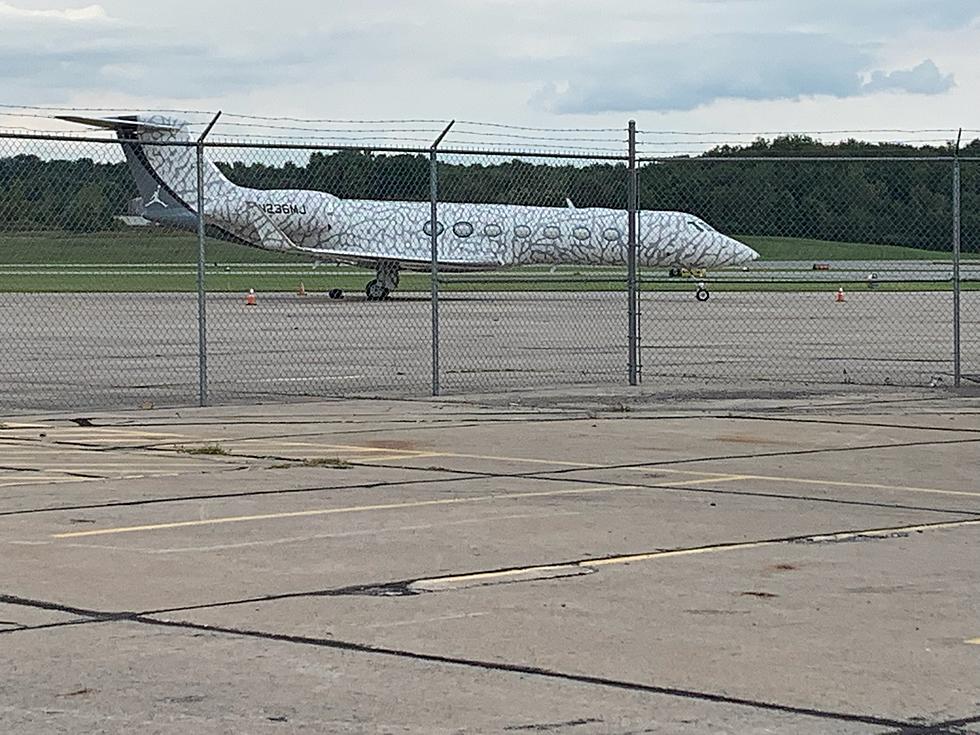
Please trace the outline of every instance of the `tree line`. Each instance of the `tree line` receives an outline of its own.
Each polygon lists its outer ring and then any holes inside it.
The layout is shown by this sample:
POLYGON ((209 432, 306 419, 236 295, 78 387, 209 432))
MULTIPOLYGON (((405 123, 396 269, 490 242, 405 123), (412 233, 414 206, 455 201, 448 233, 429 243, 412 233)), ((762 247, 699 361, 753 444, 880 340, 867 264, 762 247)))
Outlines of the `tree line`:
MULTIPOLYGON (((902 245, 946 251, 952 239, 952 162, 926 159, 951 155, 950 147, 875 144, 852 140, 827 145, 805 136, 786 136, 739 146, 722 146, 693 157, 671 157, 640 163, 639 190, 640 208, 680 210, 696 214, 724 232, 742 236, 777 236, 902 245)), ((114 228, 114 216, 125 213, 130 199, 139 196, 125 163, 96 163, 89 159, 47 160, 33 154, 0 157, 0 230, 44 230, 88 232, 114 228)), ((441 200, 559 206, 626 208, 629 188, 625 163, 537 158, 505 159, 452 154, 443 156, 438 166, 439 196, 441 200)), ((219 167, 234 183, 253 188, 319 189, 344 198, 426 201, 429 196, 429 162, 427 154, 377 154, 366 151, 314 152, 306 162, 265 160, 218 162, 219 167)), ((962 162, 962 216, 964 244, 980 243, 980 160, 962 162)), ((980 139, 961 149, 962 157, 980 156, 980 139)))

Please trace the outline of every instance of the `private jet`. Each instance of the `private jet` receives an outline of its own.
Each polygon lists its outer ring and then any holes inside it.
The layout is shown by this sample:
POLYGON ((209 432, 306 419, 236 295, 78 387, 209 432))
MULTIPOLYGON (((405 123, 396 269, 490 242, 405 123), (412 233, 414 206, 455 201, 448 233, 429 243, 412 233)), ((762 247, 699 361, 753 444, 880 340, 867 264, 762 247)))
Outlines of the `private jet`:
MULTIPOLYGON (((384 300, 398 287, 400 271, 428 271, 431 266, 431 215, 429 202, 343 199, 323 191, 287 189, 258 190, 234 184, 205 156, 203 175, 203 217, 209 235, 265 250, 303 254, 319 262, 335 262, 373 268, 376 275, 364 288, 368 300, 384 300)), ((439 202, 436 229, 438 268, 446 272, 489 270, 531 265, 624 266, 627 261, 627 214, 622 210, 599 208, 551 207, 498 204, 439 202)), ((197 156, 185 121, 159 115, 145 114, 100 118, 59 115, 62 120, 115 131, 141 196, 136 206, 147 221, 188 230, 197 229, 197 156)), ((752 248, 720 232, 696 216, 678 211, 639 211, 638 216, 637 267, 664 267, 689 270, 739 266, 759 257, 752 248)), ((710 295, 702 282, 694 295, 701 302, 710 295)), ((343 298, 340 289, 330 290, 331 298, 343 298)))

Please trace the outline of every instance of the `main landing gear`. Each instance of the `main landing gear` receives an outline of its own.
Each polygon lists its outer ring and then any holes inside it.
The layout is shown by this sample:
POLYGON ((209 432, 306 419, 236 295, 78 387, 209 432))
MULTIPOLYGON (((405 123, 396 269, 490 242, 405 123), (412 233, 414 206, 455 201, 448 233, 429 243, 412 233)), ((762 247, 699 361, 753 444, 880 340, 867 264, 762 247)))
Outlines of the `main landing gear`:
POLYGON ((399 261, 382 260, 377 262, 376 271, 376 278, 368 283, 365 288, 366 297, 370 301, 377 301, 387 299, 390 293, 396 289, 399 283, 399 261))
POLYGON ((708 300, 710 296, 709 292, 705 286, 704 282, 699 282, 697 289, 695 293, 695 298, 700 302, 704 302, 708 300))

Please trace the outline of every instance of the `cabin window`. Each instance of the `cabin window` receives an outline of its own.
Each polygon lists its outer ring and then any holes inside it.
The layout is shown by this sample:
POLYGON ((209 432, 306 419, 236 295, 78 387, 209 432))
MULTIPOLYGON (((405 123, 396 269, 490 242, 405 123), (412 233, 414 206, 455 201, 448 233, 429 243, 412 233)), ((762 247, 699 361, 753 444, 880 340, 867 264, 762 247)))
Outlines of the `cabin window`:
POLYGON ((453 228, 453 232, 457 237, 464 238, 471 236, 474 232, 474 228, 472 224, 465 221, 454 223, 453 228))
POLYGON ((514 228, 514 234, 519 238, 526 238, 530 237, 531 233, 531 228, 525 225, 519 225, 514 228))
POLYGON ((489 224, 484 227, 484 234, 489 237, 499 237, 502 233, 502 229, 499 225, 495 224, 489 224))
POLYGON ((578 226, 573 229, 573 236, 577 239, 582 241, 590 239, 590 230, 586 227, 582 226, 578 226))
POLYGON ((617 241, 621 239, 622 235, 619 229, 615 227, 608 227, 603 232, 603 237, 608 241, 617 241))
MULTIPOLYGON (((431 221, 426 221, 423 226, 423 231, 425 235, 432 236, 431 221)), ((444 230, 443 224, 437 221, 436 234, 441 235, 444 230)))
POLYGON ((561 232, 558 226, 551 225, 544 228, 544 237, 548 239, 559 239, 561 232))

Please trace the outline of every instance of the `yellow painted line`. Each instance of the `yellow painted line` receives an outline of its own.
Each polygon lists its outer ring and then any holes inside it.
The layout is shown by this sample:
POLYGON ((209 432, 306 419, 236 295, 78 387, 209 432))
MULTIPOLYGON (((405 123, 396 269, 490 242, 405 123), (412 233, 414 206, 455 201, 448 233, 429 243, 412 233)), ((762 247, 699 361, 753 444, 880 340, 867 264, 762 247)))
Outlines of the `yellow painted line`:
MULTIPOLYGON (((694 555, 741 549, 759 548, 786 543, 785 541, 772 541, 750 542, 660 552, 655 552, 582 562, 588 566, 604 566, 612 564, 620 564, 651 559, 694 555)), ((803 537, 801 540, 816 542, 846 540, 861 537, 877 537, 890 535, 896 533, 907 533, 980 525, 980 519, 976 520, 947 522, 914 526, 904 526, 881 529, 872 529, 831 534, 820 534, 803 537)))
POLYGON ((74 482, 82 482, 94 480, 103 478, 73 477, 40 477, 35 475, 29 478, 25 478, 8 482, 0 482, 0 487, 7 487, 23 485, 50 484, 58 484, 74 482))
POLYGON ((584 565, 578 563, 573 564, 545 565, 498 571, 432 578, 412 581, 412 585, 429 584, 447 584, 494 579, 503 579, 531 574, 546 574, 550 572, 558 572, 580 568, 584 565))
POLYGON ((135 429, 108 427, 82 427, 40 426, 35 428, 45 429, 49 439, 55 436, 84 436, 103 437, 107 438, 112 436, 150 438, 172 438, 184 436, 180 434, 163 432, 153 432, 135 429))
POLYGON ((745 479, 770 482, 783 482, 793 484, 822 485, 836 487, 860 488, 949 495, 980 497, 980 492, 961 491, 922 487, 893 485, 871 483, 825 480, 790 477, 754 475, 748 474, 743 476, 745 479))
POLYGON ((450 498, 357 506, 238 516, 123 527, 53 534, 52 538, 75 538, 214 525, 330 515, 434 506, 455 505, 501 500, 506 500, 615 492, 642 489, 637 486, 598 486, 589 488, 573 488, 558 490, 494 494, 464 498, 450 498))
POLYGON ((392 447, 370 447, 355 445, 345 445, 318 444, 310 446, 315 446, 327 449, 346 451, 353 451, 361 453, 370 453, 397 452, 408 456, 415 455, 427 455, 430 450, 417 450, 403 449, 392 447))
POLYGON ((976 637, 978 638, 969 639, 965 641, 964 642, 968 644, 975 645, 980 645, 980 637, 976 637))
MULTIPOLYGON (((980 496, 980 492, 959 491, 934 488, 825 480, 802 478, 747 474, 738 476, 742 479, 777 482, 888 490, 967 496, 975 497, 980 496)), ((451 458, 478 459, 497 461, 580 467, 584 469, 606 469, 607 465, 590 463, 503 456, 453 453, 443 453, 443 456, 451 458)), ((631 467, 622 469, 659 473, 694 475, 708 477, 731 477, 731 473, 712 472, 666 468, 655 466, 648 467, 631 467)))
MULTIPOLYGON (((531 566, 506 570, 414 580, 413 585, 455 584, 463 582, 513 578, 522 575, 559 571, 572 568, 596 568, 644 561, 762 548, 787 544, 787 540, 765 540, 760 541, 713 545, 683 549, 660 551, 581 561, 569 564, 531 566)), ((908 533, 980 525, 980 519, 878 529, 871 529, 831 534, 818 534, 800 537, 794 541, 838 541, 853 538, 886 536, 897 533, 908 533)), ((966 642, 980 644, 980 637, 966 642)))

